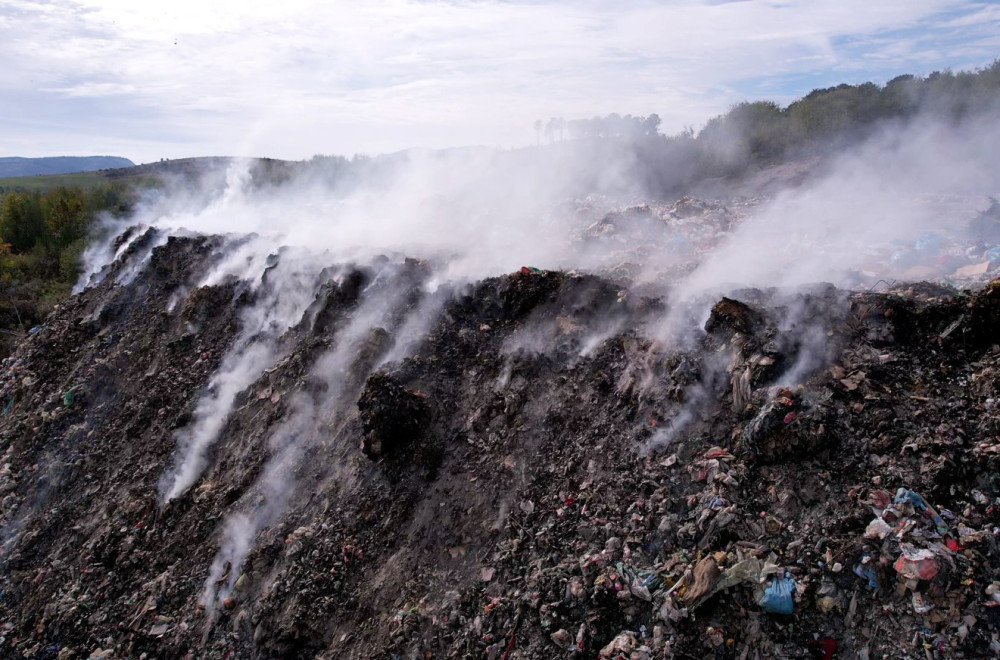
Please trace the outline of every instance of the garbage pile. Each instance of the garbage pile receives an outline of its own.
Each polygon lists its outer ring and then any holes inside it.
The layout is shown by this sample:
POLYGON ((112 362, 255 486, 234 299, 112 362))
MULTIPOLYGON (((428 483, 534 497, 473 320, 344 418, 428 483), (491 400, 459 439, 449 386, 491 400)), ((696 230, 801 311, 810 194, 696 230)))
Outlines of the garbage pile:
POLYGON ((982 285, 1000 274, 1000 204, 990 198, 990 204, 985 210, 977 212, 965 222, 957 223, 948 230, 938 229, 921 232, 910 240, 898 239, 890 249, 874 249, 870 251, 868 267, 873 271, 886 272, 901 281, 936 281, 958 287, 974 287, 982 285))
POLYGON ((708 247, 733 230, 746 215, 748 209, 759 203, 759 199, 746 200, 738 204, 732 202, 725 204, 719 201, 702 200, 686 196, 674 202, 652 202, 610 211, 597 221, 587 226, 586 235, 592 238, 601 237, 623 242, 639 233, 646 232, 652 227, 659 227, 669 235, 667 239, 677 243, 680 239, 703 248, 708 247))
POLYGON ((634 276, 638 267, 667 264, 661 272, 673 276, 690 272, 704 256, 729 236, 762 200, 758 198, 727 202, 704 200, 686 196, 672 202, 655 201, 611 210, 587 226, 581 239, 586 247, 599 246, 610 265, 605 272, 610 276, 634 276))
MULTIPOLYGON (((612 209, 587 225, 579 240, 584 249, 598 250, 607 265, 600 273, 612 279, 637 278, 643 270, 654 272, 656 278, 670 280, 690 274, 712 252, 734 236, 769 201, 761 196, 732 200, 704 200, 686 196, 672 202, 655 201, 612 209)), ((867 282, 866 288, 884 280, 892 282, 933 281, 960 288, 978 288, 1000 274, 1000 203, 990 198, 988 208, 969 216, 966 207, 977 202, 963 199, 963 203, 939 204, 950 213, 964 219, 949 228, 915 232, 911 237, 901 236, 885 244, 867 243, 861 240, 851 247, 858 257, 858 282, 867 282)), ((797 233, 792 225, 779 232, 780 244, 768 246, 776 262, 791 260, 803 254, 810 254, 822 259, 832 247, 819 232, 797 233)), ((593 216, 597 200, 588 200, 578 212, 584 217, 593 216)), ((851 241, 852 236, 842 236, 842 240, 851 241)), ((751 230, 748 235, 753 237, 757 230, 751 230)))
MULTIPOLYGON (((744 289, 713 300, 685 346, 667 345, 644 332, 669 311, 664 301, 635 295, 602 277, 512 265, 510 274, 431 294, 422 285, 429 265, 388 258, 317 268, 301 316, 278 330, 243 332, 257 310, 272 310, 268 291, 289 255, 275 252, 261 284, 232 277, 197 286, 232 254, 234 237, 158 237, 152 228, 92 286, 66 303, 2 365, 0 395, 0 656, 32 658, 606 658, 991 658, 1000 652, 1000 351, 1000 282, 972 292, 929 283, 900 285, 881 291, 744 289), (193 485, 167 501, 161 489, 208 401, 219 401, 232 379, 243 379, 217 426, 193 485)), ((678 222, 723 212, 683 199, 668 214, 678 222)), ((638 209, 628 222, 665 221, 651 209, 638 209)))

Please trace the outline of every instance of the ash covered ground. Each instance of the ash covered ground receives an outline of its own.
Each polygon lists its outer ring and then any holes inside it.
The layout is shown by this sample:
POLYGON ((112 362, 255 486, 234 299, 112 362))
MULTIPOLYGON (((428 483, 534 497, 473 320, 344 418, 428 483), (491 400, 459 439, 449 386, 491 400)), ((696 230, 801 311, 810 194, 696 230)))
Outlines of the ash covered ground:
MULTIPOLYGON (((890 206, 883 198, 863 194, 832 210, 827 195, 629 202, 596 196, 561 205, 559 214, 497 224, 444 225, 468 245, 521 248, 460 253, 451 242, 400 252, 393 241, 350 242, 372 228, 333 227, 333 242, 257 233, 252 209, 276 209, 273 196, 240 201, 238 170, 221 196, 198 212, 153 210, 94 249, 94 276, 3 362, 0 428, 0 656, 32 658, 546 658, 995 657, 1000 651, 999 347, 998 212, 985 196, 928 192, 907 196, 906 222, 874 223, 890 206), (504 238, 534 224, 558 246, 504 238), (212 224, 224 215, 244 228, 212 224)), ((383 234, 416 246, 422 229, 394 226, 383 234)), ((469 205, 433 198, 428 215, 469 205)))

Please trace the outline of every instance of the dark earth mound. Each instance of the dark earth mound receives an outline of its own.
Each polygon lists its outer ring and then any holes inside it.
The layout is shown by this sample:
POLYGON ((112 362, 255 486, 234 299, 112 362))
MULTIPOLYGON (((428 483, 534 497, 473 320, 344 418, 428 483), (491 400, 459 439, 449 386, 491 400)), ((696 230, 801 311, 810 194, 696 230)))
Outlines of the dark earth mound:
POLYGON ((237 397, 194 487, 162 506, 160 476, 172 466, 177 441, 240 333, 241 311, 258 303, 262 292, 237 279, 196 287, 225 253, 228 237, 175 237, 156 247, 133 279, 120 277, 157 243, 151 229, 96 284, 60 307, 2 366, 0 458, 0 656, 14 658, 551 658, 996 657, 1000 650, 1000 555, 996 535, 1000 520, 999 285, 974 293, 920 286, 859 294, 821 286, 807 291, 747 291, 719 300, 704 331, 682 350, 646 338, 641 329, 666 313, 663 301, 635 297, 599 277, 528 269, 445 291, 425 331, 407 339, 404 327, 426 300, 427 266, 412 260, 348 266, 326 272, 307 315, 275 342, 280 358, 237 397), (239 521, 256 521, 244 561, 212 564, 239 521), (368 304, 383 296, 388 312, 367 323, 368 304))

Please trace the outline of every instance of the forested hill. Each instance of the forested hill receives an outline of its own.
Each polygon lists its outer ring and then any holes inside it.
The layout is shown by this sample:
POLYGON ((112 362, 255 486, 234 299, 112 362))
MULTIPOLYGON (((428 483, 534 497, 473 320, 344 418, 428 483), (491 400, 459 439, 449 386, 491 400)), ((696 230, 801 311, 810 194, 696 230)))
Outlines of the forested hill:
POLYGON ((130 167, 135 164, 127 158, 109 156, 68 157, 69 156, 57 157, 30 158, 18 157, 0 157, 0 177, 9 177, 62 174, 78 172, 94 171, 104 169, 130 167))
POLYGON ((654 114, 647 117, 614 114, 586 119, 569 119, 554 117, 534 123, 540 147, 587 143, 624 143, 636 153, 635 166, 629 174, 645 183, 648 190, 661 195, 680 194, 698 182, 719 177, 736 177, 765 167, 805 157, 835 153, 860 142, 888 126, 928 119, 956 126, 981 118, 995 117, 1000 107, 1000 59, 977 71, 936 71, 926 76, 900 75, 882 85, 873 82, 816 89, 785 107, 771 100, 749 100, 733 105, 727 112, 709 120, 698 132, 691 128, 670 136, 659 133, 660 118, 654 114))

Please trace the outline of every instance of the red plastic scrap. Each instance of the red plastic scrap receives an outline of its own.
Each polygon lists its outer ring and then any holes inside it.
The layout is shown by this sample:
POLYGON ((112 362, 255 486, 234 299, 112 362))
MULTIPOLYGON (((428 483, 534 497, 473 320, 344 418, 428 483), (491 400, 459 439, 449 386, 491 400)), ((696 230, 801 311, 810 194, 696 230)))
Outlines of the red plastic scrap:
POLYGON ((815 656, 824 660, 831 660, 833 657, 837 647, 837 643, 836 639, 830 637, 826 637, 818 640, 813 640, 809 642, 809 646, 812 647, 815 656))
POLYGON ((887 491, 881 490, 876 490, 871 493, 872 504, 880 509, 884 510, 886 508, 892 503, 892 496, 887 491))
POLYGON ((509 643, 505 652, 503 656, 503 660, 507 660, 513 650, 515 642, 516 636, 516 629, 512 634, 509 643))
POLYGON ((940 567, 937 561, 932 558, 924 558, 912 559, 905 556, 900 556, 894 565, 894 569, 900 574, 907 578, 914 578, 926 580, 932 579, 940 572, 940 567))

